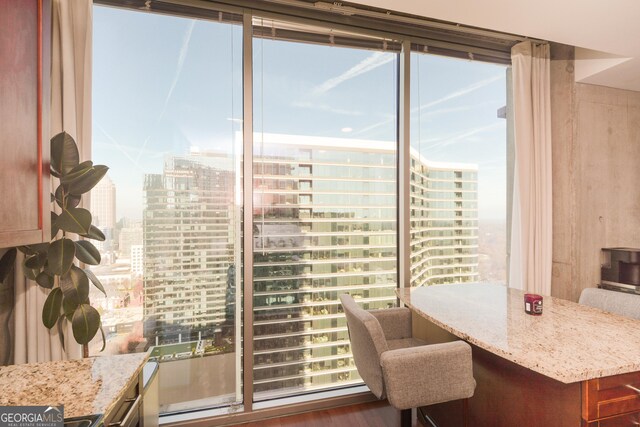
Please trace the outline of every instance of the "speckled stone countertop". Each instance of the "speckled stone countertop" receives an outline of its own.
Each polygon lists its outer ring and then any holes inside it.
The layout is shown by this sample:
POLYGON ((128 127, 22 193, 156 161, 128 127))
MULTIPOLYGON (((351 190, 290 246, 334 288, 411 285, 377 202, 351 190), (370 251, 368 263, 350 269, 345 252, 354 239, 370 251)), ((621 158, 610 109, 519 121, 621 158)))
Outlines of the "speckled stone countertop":
POLYGON ((94 357, 80 360, 62 361, 6 366, 0 368, 0 406, 29 405, 55 406, 63 404, 65 418, 99 414, 104 414, 110 411, 130 385, 135 381, 148 358, 147 352, 123 355, 94 357))
POLYGON ((564 383, 569 383, 629 372, 640 371, 640 321, 612 314, 565 300, 544 296, 542 316, 534 316, 524 313, 523 291, 508 288, 502 285, 473 283, 467 284, 444 285, 398 290, 399 298, 409 307, 438 326, 468 342, 517 364, 564 383))

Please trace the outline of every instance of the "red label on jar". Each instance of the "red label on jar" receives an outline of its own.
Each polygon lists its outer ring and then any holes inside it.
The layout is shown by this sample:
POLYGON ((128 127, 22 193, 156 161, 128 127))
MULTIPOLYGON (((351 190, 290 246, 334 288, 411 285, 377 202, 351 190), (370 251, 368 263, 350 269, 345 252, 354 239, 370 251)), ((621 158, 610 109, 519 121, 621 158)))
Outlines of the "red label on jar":
POLYGON ((543 297, 539 295, 535 294, 525 294, 524 297, 525 308, 525 312, 532 315, 541 315, 543 311, 543 297))

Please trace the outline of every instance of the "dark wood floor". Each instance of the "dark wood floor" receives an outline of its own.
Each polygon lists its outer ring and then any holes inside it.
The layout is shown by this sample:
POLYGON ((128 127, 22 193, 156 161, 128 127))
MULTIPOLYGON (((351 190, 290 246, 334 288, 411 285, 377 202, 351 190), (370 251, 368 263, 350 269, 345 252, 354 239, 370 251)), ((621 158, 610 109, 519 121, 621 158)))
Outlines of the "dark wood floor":
MULTIPOLYGON (((385 401, 379 401, 368 403, 348 406, 331 409, 312 412, 296 415, 242 424, 238 425, 244 427, 361 427, 399 427, 400 423, 400 412, 392 407, 385 401)), ((413 427, 424 427, 421 423, 415 419, 415 409, 413 412, 413 427)))

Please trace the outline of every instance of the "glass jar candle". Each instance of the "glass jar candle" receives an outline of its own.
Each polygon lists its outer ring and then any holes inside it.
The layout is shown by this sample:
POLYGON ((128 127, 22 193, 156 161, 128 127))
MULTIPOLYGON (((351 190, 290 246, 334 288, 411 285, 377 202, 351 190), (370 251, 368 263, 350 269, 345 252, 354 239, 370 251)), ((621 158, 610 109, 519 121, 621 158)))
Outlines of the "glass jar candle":
POLYGON ((543 310, 543 297, 540 295, 528 293, 524 295, 524 306, 526 314, 537 315, 541 315, 543 310))

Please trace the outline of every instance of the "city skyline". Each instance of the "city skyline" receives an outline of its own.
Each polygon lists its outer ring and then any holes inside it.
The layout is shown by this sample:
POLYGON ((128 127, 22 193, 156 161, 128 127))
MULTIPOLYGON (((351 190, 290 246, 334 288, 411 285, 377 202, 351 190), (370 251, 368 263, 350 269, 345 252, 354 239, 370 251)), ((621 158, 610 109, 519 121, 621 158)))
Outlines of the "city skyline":
MULTIPOLYGON (((336 383, 355 384, 360 380, 351 361, 344 319, 339 309, 338 293, 349 292, 370 308, 383 308, 395 305, 397 248, 395 146, 374 141, 266 134, 262 135, 263 153, 254 159, 255 202, 254 207, 254 348, 255 390, 260 399, 290 393, 293 388, 320 389, 336 383)), ((111 293, 125 293, 104 317, 110 339, 125 341, 114 348, 141 350, 149 346, 169 346, 182 342, 209 340, 233 352, 238 324, 234 283, 240 283, 239 216, 235 171, 227 169, 232 162, 223 153, 198 151, 188 156, 170 156, 164 159, 163 173, 146 175, 144 220, 141 235, 134 232, 141 224, 120 222, 118 241, 126 244, 119 256, 131 254, 129 259, 112 256, 113 269, 102 267, 95 270, 101 279, 105 278, 111 293), (142 275, 133 269, 136 248, 142 263, 142 275), (142 242, 123 237, 120 233, 127 229, 142 242), (126 276, 126 262, 130 263, 130 280, 126 276)), ((411 269, 413 286, 478 281, 478 277, 477 165, 428 161, 412 151, 411 269)))

